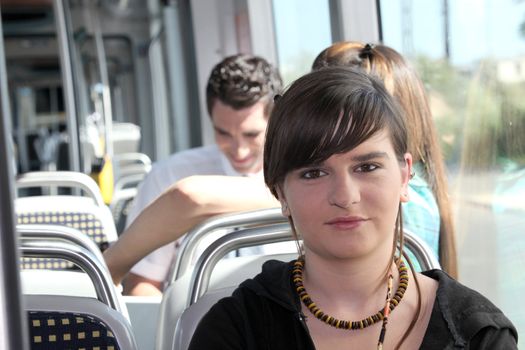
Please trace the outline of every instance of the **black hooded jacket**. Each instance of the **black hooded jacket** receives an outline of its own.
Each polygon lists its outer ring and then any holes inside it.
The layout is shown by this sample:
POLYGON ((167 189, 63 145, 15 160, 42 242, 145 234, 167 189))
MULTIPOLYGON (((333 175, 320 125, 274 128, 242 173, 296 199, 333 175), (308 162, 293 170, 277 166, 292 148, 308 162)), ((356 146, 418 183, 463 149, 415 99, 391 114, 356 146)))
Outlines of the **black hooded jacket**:
MULTIPOLYGON (((220 350, 231 349, 246 350, 315 349, 302 314, 300 301, 295 292, 291 280, 291 271, 293 264, 273 260, 265 263, 262 272, 254 278, 245 281, 236 289, 231 297, 224 298, 214 305, 201 321, 194 334, 189 349, 193 350, 216 349, 220 350)), ((439 285, 430 321, 420 349, 517 349, 517 332, 512 324, 497 307, 480 294, 462 285, 440 270, 424 271, 425 275, 438 281, 439 285)))

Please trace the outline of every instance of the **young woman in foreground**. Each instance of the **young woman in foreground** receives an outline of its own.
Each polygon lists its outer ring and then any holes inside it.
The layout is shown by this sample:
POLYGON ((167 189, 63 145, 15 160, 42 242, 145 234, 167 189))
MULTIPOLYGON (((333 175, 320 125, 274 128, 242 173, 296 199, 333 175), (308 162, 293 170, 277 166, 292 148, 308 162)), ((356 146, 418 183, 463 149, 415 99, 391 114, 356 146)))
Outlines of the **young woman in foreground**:
POLYGON ((508 319, 489 301, 478 293, 463 286, 441 271, 434 270, 419 274, 411 272, 400 258, 403 252, 403 243, 401 203, 408 201, 407 189, 412 166, 412 157, 407 151, 407 131, 397 106, 380 81, 362 72, 346 68, 326 68, 309 74, 297 80, 277 102, 270 118, 265 149, 264 171, 266 183, 281 203, 283 214, 288 217, 294 232, 304 245, 298 260, 287 263, 272 261, 266 263, 261 274, 245 282, 229 297, 218 302, 200 322, 189 349, 442 349, 447 348, 516 349, 516 330, 508 319))

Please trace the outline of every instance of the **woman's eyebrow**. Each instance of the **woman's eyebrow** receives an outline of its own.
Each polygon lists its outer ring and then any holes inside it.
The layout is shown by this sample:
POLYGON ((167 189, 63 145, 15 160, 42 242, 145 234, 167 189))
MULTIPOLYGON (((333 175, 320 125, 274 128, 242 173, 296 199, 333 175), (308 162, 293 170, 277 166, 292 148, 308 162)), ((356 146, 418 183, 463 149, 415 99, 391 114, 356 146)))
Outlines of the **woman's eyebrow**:
POLYGON ((385 152, 372 152, 364 154, 353 156, 352 160, 357 162, 361 162, 368 161, 374 159, 381 158, 388 159, 389 155, 385 152))

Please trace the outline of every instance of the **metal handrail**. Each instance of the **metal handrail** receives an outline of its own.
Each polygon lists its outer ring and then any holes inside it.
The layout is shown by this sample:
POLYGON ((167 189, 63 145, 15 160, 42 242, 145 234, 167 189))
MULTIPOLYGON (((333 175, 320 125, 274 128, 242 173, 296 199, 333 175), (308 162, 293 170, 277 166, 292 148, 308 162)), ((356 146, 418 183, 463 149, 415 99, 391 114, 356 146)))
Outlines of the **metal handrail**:
POLYGON ((115 192, 111 202, 109 206, 111 211, 114 216, 114 212, 115 208, 120 201, 134 199, 134 198, 137 194, 137 188, 127 188, 120 190, 117 192, 115 192))
POLYGON ((63 259, 73 263, 83 270, 92 280, 98 299, 110 307, 122 313, 125 313, 121 306, 110 276, 105 264, 97 258, 94 254, 83 247, 75 244, 51 239, 37 238, 28 238, 20 241, 20 251, 22 256, 27 257, 54 258, 63 259))
MULTIPOLYGON (((231 251, 245 247, 287 241, 293 239, 290 226, 287 222, 286 224, 276 224, 259 227, 245 229, 228 233, 218 239, 207 247, 197 261, 192 277, 192 284, 190 287, 190 297, 188 306, 194 303, 207 291, 212 271, 219 260, 231 251)), ((406 249, 413 253, 423 270, 441 268, 439 263, 433 252, 425 242, 420 238, 408 231, 404 231, 404 236, 406 249)))
POLYGON ((433 269, 442 269, 438 259, 433 252, 429 245, 420 238, 410 231, 404 229, 404 250, 412 253, 416 258, 420 265, 422 271, 433 269))
POLYGON ((16 188, 41 187, 60 187, 81 188, 87 195, 87 196, 93 199, 97 206, 105 206, 100 190, 95 181, 86 174, 69 171, 39 171, 35 172, 31 172, 20 175, 16 180, 16 188))
POLYGON ((245 229, 231 232, 221 237, 211 244, 208 247, 199 258, 196 264, 192 277, 193 282, 190 288, 190 297, 188 306, 194 303, 207 291, 212 271, 219 260, 230 251, 246 247, 270 243, 274 243, 288 241, 293 239, 289 223, 277 224, 245 229))
POLYGON ((113 161, 117 163, 120 166, 124 165, 141 164, 145 166, 151 166, 152 163, 150 158, 146 154, 135 152, 130 152, 126 153, 116 154, 113 157, 113 161))
POLYGON ((168 284, 172 283, 183 275, 189 268, 191 262, 197 251, 198 245, 201 240, 219 230, 230 229, 241 227, 249 227, 281 223, 287 223, 288 219, 282 215, 280 208, 265 209, 231 214, 226 214, 213 217, 203 222, 188 232, 181 245, 178 252, 177 257, 168 277, 168 284))
POLYGON ((61 225, 25 224, 21 224, 16 226, 17 233, 22 240, 56 240, 71 243, 82 247, 90 252, 100 261, 104 261, 100 248, 86 235, 76 229, 66 226, 61 225))
POLYGON ((135 173, 122 176, 116 180, 115 185, 114 193, 117 193, 126 189, 131 188, 137 188, 141 181, 145 178, 146 174, 146 172, 142 172, 144 173, 135 173), (129 185, 135 185, 130 187, 129 186, 129 185))

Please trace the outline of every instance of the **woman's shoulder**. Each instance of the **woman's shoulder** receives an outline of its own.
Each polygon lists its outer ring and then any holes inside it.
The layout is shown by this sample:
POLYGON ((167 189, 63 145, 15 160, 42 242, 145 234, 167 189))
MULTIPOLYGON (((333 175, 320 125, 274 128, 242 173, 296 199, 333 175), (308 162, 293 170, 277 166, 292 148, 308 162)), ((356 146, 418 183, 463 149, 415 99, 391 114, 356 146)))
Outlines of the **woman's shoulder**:
POLYGON ((511 321, 505 316, 501 310, 488 299, 480 293, 460 283, 441 270, 431 270, 422 273, 426 276, 438 281, 438 287, 435 302, 437 307, 446 323, 448 328, 455 336, 468 342, 486 332, 502 331, 510 334, 517 340, 517 333, 515 328, 511 321))
POLYGON ((480 293, 464 285, 448 275, 447 273, 441 270, 437 269, 423 272, 422 274, 435 280, 438 282, 438 288, 436 296, 437 300, 443 304, 454 310, 461 310, 462 317, 474 312, 483 311, 501 313, 501 311, 488 299, 480 293))

